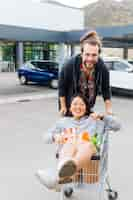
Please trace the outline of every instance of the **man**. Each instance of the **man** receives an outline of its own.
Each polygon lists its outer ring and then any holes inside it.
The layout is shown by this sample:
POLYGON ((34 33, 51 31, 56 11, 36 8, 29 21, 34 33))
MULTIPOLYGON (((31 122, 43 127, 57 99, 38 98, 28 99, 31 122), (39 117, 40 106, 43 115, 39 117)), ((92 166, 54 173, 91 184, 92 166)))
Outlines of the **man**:
POLYGON ((100 88, 105 104, 105 110, 106 114, 112 114, 111 94, 110 90, 110 86, 109 73, 103 61, 100 57, 101 47, 101 42, 99 37, 97 33, 93 31, 86 34, 82 37, 80 41, 81 45, 81 54, 71 58, 64 65, 60 73, 59 80, 59 99, 60 113, 67 116, 69 115, 69 110, 71 97, 76 93, 80 93, 88 98, 88 102, 91 108, 95 105, 96 97, 100 88))

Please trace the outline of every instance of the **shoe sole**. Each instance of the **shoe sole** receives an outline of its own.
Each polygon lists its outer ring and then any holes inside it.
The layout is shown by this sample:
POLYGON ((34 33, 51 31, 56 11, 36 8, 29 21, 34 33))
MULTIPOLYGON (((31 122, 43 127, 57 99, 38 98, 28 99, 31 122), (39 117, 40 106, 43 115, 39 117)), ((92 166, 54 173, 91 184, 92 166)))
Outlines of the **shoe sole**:
POLYGON ((75 171, 76 173, 76 165, 73 161, 69 161, 67 162, 63 165, 59 171, 59 177, 62 178, 67 176, 71 176, 74 175, 75 171))
POLYGON ((52 189, 50 190, 55 189, 56 189, 56 187, 45 182, 43 178, 42 178, 40 174, 36 173, 35 175, 37 179, 38 179, 40 183, 48 189, 52 189))

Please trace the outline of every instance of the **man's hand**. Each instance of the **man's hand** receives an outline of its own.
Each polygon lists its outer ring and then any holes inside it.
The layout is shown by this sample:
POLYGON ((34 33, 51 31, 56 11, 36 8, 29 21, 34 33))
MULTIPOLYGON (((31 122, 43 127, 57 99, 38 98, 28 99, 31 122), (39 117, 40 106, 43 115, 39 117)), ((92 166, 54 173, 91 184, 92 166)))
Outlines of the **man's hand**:
POLYGON ((61 106, 60 112, 61 116, 64 116, 66 114, 67 110, 67 109, 64 105, 62 108, 61 106))
POLYGON ((96 115, 98 114, 94 112, 90 114, 90 118, 91 117, 95 120, 96 120, 98 115, 96 115))
POLYGON ((99 119, 103 119, 105 115, 105 114, 102 113, 98 114, 94 112, 89 115, 95 120, 99 119))

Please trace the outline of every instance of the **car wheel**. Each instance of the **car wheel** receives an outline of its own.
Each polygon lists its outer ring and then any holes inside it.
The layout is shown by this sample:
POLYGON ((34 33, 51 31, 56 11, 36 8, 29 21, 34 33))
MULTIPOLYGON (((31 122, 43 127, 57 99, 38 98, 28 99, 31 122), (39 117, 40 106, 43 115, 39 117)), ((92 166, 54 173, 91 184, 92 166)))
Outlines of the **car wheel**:
POLYGON ((19 77, 20 84, 23 85, 27 84, 28 81, 27 78, 23 75, 19 77))
POLYGON ((50 87, 54 89, 57 89, 58 87, 58 80, 56 79, 54 79, 50 81, 50 87))

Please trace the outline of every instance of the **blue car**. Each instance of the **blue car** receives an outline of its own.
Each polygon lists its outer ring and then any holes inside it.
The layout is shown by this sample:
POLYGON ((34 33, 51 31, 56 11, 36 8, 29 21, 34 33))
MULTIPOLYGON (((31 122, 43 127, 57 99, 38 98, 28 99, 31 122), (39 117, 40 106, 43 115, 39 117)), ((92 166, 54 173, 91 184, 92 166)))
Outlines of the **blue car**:
POLYGON ((47 60, 31 60, 27 62, 20 67, 18 68, 17 72, 20 83, 20 84, 25 85, 23 84, 28 84, 28 82, 33 82, 41 84, 49 85, 51 88, 56 89, 58 88, 58 70, 59 64, 55 62, 47 60))

